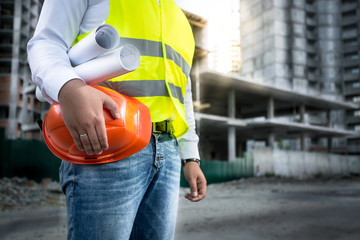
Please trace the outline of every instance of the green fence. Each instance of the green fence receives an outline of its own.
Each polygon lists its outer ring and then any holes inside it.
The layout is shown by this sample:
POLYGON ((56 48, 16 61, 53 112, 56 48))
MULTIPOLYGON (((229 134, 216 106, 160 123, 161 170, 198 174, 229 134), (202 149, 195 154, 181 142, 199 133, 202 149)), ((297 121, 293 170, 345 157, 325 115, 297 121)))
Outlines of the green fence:
POLYGON ((55 180, 59 180, 58 171, 61 161, 49 151, 46 145, 43 141, 29 140, 10 140, 4 139, 4 130, 0 128, 0 149, 0 177, 14 177, 12 176, 25 177, 38 181, 44 178, 50 177, 55 180))
MULTIPOLYGON (((207 184, 215 183, 224 182, 242 178, 253 177, 253 161, 251 153, 246 153, 242 158, 238 158, 233 162, 222 161, 212 160, 201 160, 201 168, 205 175, 207 180, 207 184)), ((188 185, 182 173, 181 176, 181 186, 188 187, 188 185)))
MULTIPOLYGON (((0 128, 0 177, 12 177, 14 176, 25 177, 39 181, 43 178, 49 177, 54 180, 58 180, 58 169, 61 161, 49 151, 46 145, 43 141, 27 140, 8 140, 4 138, 4 129, 0 128)), ((233 180, 253 176, 253 162, 251 154, 247 153, 243 158, 239 158, 233 162, 206 160, 201 160, 201 167, 206 177, 209 184, 233 180)), ((181 181, 181 186, 188 186, 182 174, 181 181)))

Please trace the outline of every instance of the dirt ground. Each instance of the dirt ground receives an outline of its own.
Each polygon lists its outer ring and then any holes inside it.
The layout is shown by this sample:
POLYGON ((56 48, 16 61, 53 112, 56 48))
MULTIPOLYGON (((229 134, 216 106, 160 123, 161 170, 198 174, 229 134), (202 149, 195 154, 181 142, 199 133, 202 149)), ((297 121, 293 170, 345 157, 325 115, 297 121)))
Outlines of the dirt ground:
MULTIPOLYGON (((346 178, 313 180, 303 180, 256 178, 218 184, 208 185, 208 194, 205 200, 198 203, 191 203, 182 197, 188 189, 181 188, 177 228, 175 240, 206 240, 289 239, 295 240, 300 239, 314 239, 318 240, 339 239, 343 240, 360 239, 360 178, 346 178)), ((0 238, 4 240, 43 239, 49 240, 66 239, 66 219, 64 203, 57 200, 55 204, 43 204, 33 206, 29 204, 20 208, 3 210, 0 214, 0 238)), ((57 192, 52 189, 52 193, 57 192)))

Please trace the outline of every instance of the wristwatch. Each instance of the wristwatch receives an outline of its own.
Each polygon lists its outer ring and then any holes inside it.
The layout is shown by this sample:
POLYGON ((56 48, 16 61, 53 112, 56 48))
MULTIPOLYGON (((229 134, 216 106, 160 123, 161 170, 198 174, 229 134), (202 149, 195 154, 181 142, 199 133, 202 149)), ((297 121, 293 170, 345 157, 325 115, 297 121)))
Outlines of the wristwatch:
POLYGON ((200 167, 200 159, 192 158, 188 159, 183 159, 181 160, 182 164, 182 166, 186 166, 184 165, 188 162, 197 162, 199 165, 200 167))

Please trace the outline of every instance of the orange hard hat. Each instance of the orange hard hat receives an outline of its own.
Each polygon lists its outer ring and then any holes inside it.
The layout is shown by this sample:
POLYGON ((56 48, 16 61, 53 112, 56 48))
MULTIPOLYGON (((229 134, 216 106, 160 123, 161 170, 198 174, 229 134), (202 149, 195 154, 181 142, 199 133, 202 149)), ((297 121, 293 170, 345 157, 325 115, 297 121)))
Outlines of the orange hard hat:
POLYGON ((110 96, 118 105, 120 115, 120 119, 114 119, 108 109, 104 108, 104 115, 108 141, 109 148, 103 151, 101 155, 87 155, 85 151, 80 151, 76 146, 62 118, 60 106, 58 103, 52 105, 45 117, 43 124, 43 133, 45 141, 49 149, 58 157, 66 161, 79 164, 95 164, 113 162, 129 156, 141 150, 149 143, 151 135, 152 129, 151 119, 149 109, 142 103, 135 99, 116 92, 108 88, 96 86, 91 86, 110 96))

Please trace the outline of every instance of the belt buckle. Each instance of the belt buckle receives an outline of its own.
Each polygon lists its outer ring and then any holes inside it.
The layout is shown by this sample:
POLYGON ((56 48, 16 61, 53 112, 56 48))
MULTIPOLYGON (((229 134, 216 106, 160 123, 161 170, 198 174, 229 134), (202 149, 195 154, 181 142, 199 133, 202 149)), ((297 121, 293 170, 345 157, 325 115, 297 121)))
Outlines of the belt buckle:
POLYGON ((163 133, 170 132, 169 127, 168 125, 169 121, 164 121, 160 122, 154 122, 153 125, 152 129, 154 133, 163 133))

